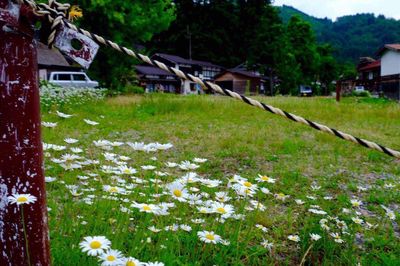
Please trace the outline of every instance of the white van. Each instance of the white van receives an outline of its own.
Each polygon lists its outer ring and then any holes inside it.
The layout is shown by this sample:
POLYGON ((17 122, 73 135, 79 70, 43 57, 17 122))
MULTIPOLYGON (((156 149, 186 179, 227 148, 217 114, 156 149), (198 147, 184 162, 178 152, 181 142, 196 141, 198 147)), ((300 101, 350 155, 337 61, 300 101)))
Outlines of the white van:
POLYGON ((52 72, 49 77, 48 81, 52 83, 63 87, 90 88, 94 88, 99 86, 99 83, 97 81, 93 81, 88 77, 86 73, 82 72, 52 72))

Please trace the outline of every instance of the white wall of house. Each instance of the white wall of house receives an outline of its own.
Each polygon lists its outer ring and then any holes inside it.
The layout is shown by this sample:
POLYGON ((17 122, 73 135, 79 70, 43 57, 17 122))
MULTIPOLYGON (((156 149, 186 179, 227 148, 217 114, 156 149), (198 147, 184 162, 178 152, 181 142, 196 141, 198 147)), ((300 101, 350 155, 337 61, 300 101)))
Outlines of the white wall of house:
POLYGON ((382 55, 381 60, 381 76, 400 74, 400 52, 399 52, 388 50, 382 55))
POLYGON ((47 74, 47 70, 45 69, 39 69, 39 79, 42 80, 48 80, 47 74))

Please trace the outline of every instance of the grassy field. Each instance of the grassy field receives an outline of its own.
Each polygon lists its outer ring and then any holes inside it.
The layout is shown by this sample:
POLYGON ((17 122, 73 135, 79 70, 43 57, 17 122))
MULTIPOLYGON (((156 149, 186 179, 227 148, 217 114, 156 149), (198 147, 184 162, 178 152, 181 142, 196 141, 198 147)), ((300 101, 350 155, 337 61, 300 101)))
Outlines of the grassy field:
MULTIPOLYGON (((46 145, 45 173, 51 183, 47 182, 51 247, 54 265, 100 265, 102 260, 81 251, 79 245, 86 236, 104 236, 112 242, 110 247, 142 262, 157 261, 170 265, 297 265, 302 262, 309 265, 400 265, 400 192, 400 164, 397 160, 315 130, 224 97, 195 96, 148 95, 144 96, 123 96, 86 104, 47 108, 43 112, 43 122, 57 122, 56 128, 43 128, 44 143, 65 146, 65 150, 57 151, 46 145), (173 143, 172 149, 144 152, 130 147, 126 142, 173 143), (74 115, 67 119, 58 117, 55 110, 74 115), (99 125, 88 125, 83 119, 95 120, 99 125), (77 139, 78 143, 65 143, 64 138, 77 139), (167 167, 166 162, 178 163, 176 167, 167 167), (206 158, 207 162, 200 162, 194 158, 206 158), (208 233, 202 231, 213 231, 217 236, 208 233)), ((339 105, 332 98, 309 98, 278 97, 261 99, 265 102, 310 119, 395 149, 400 149, 400 107, 397 103, 366 99, 345 98, 339 105)))

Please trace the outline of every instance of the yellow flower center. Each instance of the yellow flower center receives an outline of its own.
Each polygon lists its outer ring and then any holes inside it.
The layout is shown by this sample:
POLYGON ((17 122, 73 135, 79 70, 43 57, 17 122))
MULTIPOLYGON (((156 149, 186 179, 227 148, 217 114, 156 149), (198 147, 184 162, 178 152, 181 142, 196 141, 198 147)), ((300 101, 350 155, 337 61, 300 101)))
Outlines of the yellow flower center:
POLYGON ((146 205, 144 205, 143 208, 143 210, 148 211, 152 210, 151 209, 150 206, 146 205))
POLYGON ((260 178, 264 181, 268 181, 270 178, 267 176, 263 176, 260 178))
POLYGON ((247 182, 242 183, 245 185, 243 186, 250 187, 252 186, 252 183, 245 181, 247 182))
POLYGON ((28 198, 24 196, 21 196, 17 198, 17 202, 20 203, 26 203, 28 200, 28 198))
POLYGON ((178 189, 175 189, 173 192, 173 194, 177 197, 181 197, 182 195, 182 191, 178 189))
POLYGON ((109 190, 109 192, 114 193, 118 192, 118 189, 115 187, 110 187, 109 190))
POLYGON ((90 244, 90 247, 93 249, 99 249, 101 247, 101 243, 99 241, 95 240, 96 241, 92 241, 90 244))
POLYGON ((126 174, 130 174, 132 172, 128 169, 124 169, 124 171, 122 171, 126 174))
POLYGON ((112 255, 108 255, 110 256, 107 256, 106 260, 107 258, 107 261, 115 261, 116 259, 116 257, 112 255))
POLYGON ((223 207, 219 207, 218 209, 217 207, 217 211, 220 213, 225 214, 226 212, 226 211, 223 207))
POLYGON ((214 240, 215 239, 214 235, 210 234, 206 234, 207 235, 205 237, 209 240, 214 240))
POLYGON ((136 266, 136 264, 132 261, 128 261, 126 264, 126 266, 136 266))
POLYGON ((279 193, 278 196, 280 198, 284 198, 286 196, 282 193, 279 193))
POLYGON ((250 189, 246 189, 245 192, 247 194, 251 194, 251 190, 250 189))

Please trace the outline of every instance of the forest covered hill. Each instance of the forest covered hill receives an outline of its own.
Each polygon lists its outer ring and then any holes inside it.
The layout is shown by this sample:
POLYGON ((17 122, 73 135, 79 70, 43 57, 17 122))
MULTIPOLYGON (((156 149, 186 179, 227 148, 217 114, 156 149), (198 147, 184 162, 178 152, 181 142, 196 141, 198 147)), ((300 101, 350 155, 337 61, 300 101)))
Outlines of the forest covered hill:
POLYGON ((400 21, 386 17, 382 15, 376 16, 373 14, 358 14, 340 17, 336 21, 326 18, 316 18, 292 7, 284 5, 278 8, 282 19, 286 24, 292 16, 296 15, 300 17, 311 24, 316 36, 317 40, 322 43, 330 43, 334 49, 334 54, 338 61, 343 62, 356 62, 362 56, 374 56, 379 47, 388 43, 396 43, 400 42, 400 21))

